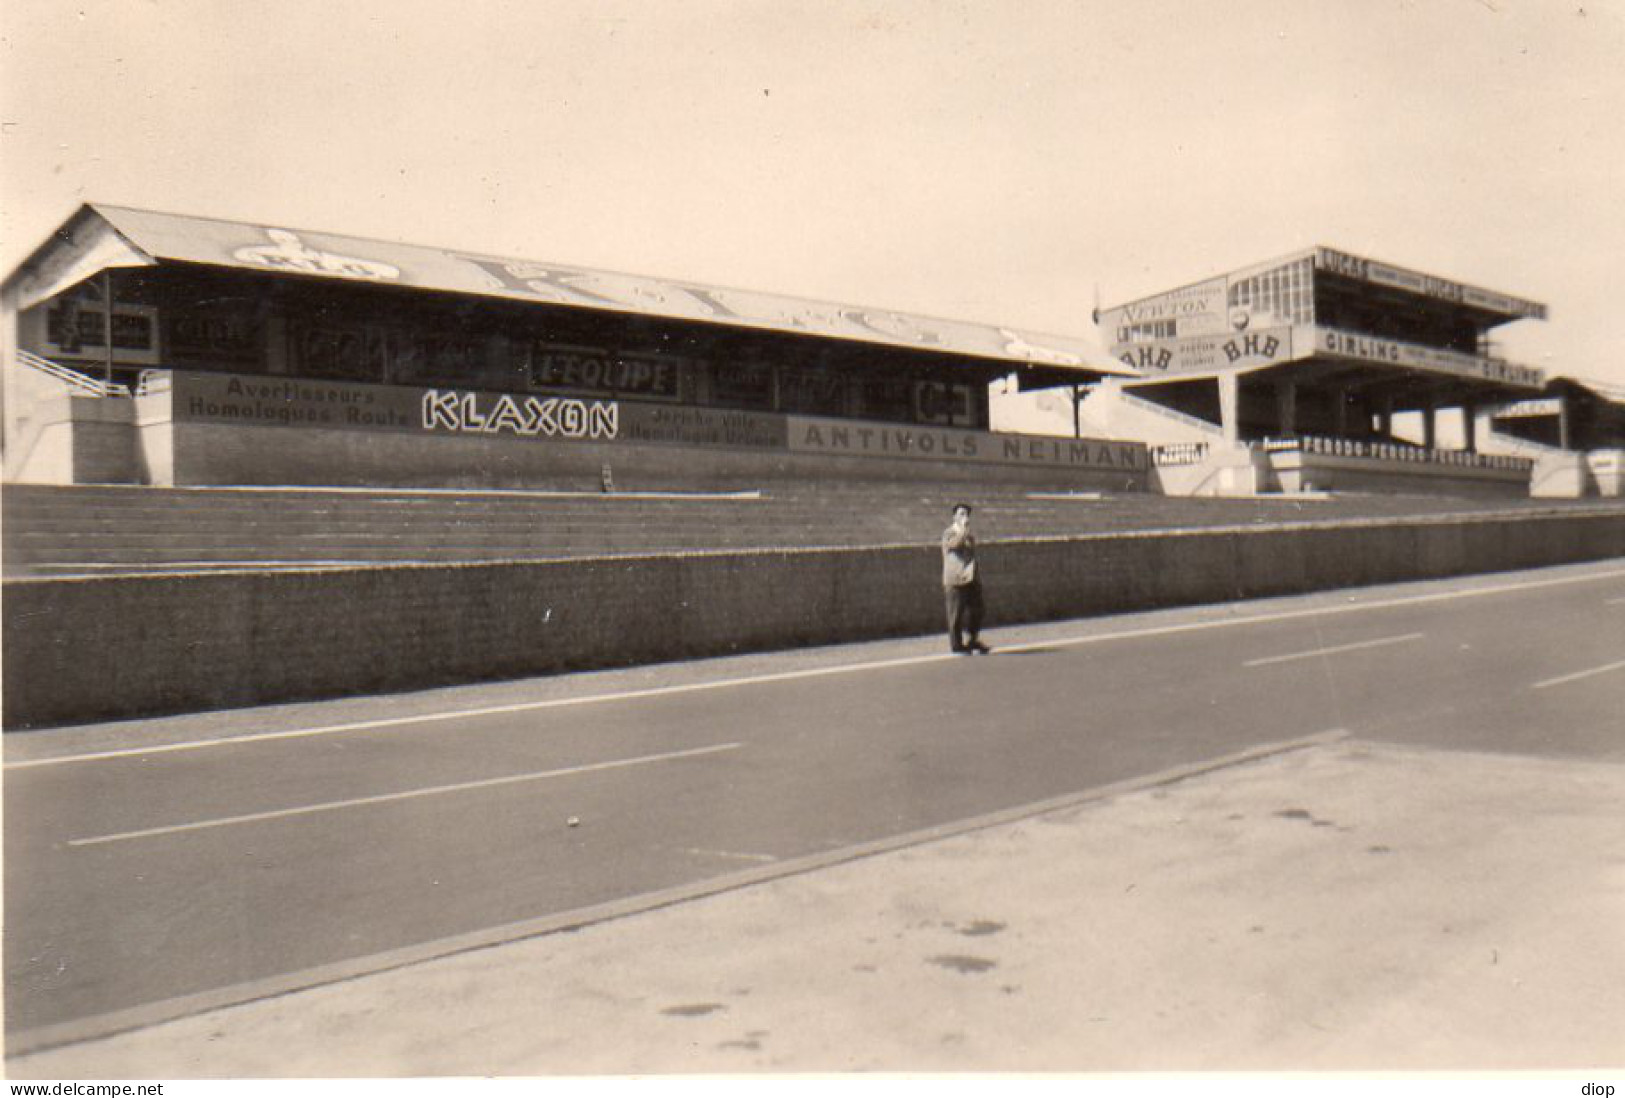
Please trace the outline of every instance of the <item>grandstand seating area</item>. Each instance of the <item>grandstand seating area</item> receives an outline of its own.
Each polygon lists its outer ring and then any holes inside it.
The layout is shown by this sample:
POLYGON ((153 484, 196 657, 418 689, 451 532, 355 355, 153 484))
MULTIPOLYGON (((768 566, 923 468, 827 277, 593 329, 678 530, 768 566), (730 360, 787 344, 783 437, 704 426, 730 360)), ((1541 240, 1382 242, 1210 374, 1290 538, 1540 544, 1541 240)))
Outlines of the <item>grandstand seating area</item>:
POLYGON ((1617 503, 1450 499, 1427 496, 1334 496, 1330 498, 1202 499, 1136 494, 1093 496, 1038 495, 1013 487, 846 483, 773 489, 739 496, 322 490, 203 489, 6 485, 0 496, 5 575, 11 577, 391 563, 526 560, 725 549, 934 543, 955 500, 975 505, 979 532, 985 541, 1038 536, 1462 513, 1619 507, 1617 503))

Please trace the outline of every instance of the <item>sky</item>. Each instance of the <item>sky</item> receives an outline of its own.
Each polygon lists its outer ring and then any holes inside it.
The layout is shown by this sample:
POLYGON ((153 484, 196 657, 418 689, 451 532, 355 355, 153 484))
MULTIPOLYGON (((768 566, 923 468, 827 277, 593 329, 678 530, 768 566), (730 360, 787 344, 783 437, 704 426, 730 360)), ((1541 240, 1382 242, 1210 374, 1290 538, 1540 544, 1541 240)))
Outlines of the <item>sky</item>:
POLYGON ((1625 257, 1625 0, 932 0, 684 0, 667 3, 602 0, 7 0, 0 8, 0 266, 8 273, 84 200, 582 265, 1092 338, 1091 310, 1318 244, 1548 303, 1551 317, 1500 329, 1504 354, 1553 374, 1625 384, 1617 303, 1625 257))

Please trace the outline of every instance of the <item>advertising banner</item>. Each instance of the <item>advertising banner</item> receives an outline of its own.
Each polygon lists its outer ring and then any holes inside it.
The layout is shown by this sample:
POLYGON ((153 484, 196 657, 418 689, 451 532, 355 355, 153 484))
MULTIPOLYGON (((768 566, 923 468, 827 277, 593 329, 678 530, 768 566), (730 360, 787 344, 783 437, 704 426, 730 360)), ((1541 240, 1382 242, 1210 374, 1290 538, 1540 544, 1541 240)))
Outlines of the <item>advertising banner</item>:
POLYGON ((1332 273, 1447 301, 1463 303, 1509 316, 1545 319, 1547 311, 1545 306, 1535 302, 1355 256, 1322 246, 1316 250, 1316 268, 1332 273))
POLYGON ((194 310, 165 313, 162 326, 165 360, 173 364, 228 364, 237 368, 257 366, 261 362, 263 340, 260 327, 252 309, 222 307, 217 310, 194 310))
POLYGON ((177 421, 197 421, 245 425, 497 435, 566 439, 612 440, 621 436, 620 403, 536 394, 497 394, 458 390, 384 386, 334 381, 213 374, 177 371, 173 379, 172 416, 177 421))
POLYGON ((1539 388, 1545 382, 1541 370, 1515 365, 1498 359, 1486 358, 1322 327, 1315 327, 1313 339, 1316 352, 1367 362, 1395 365, 1415 369, 1539 388))
POLYGON ((380 430, 422 430, 421 390, 345 382, 181 371, 172 374, 172 415, 174 420, 245 425, 380 430))
POLYGON ((1154 374, 1215 371, 1227 368, 1247 368, 1287 362, 1293 358, 1293 338, 1290 326, 1262 330, 1117 345, 1112 350, 1124 364, 1143 373, 1154 374))
POLYGON ((786 444, 786 419, 778 415, 540 394, 505 394, 459 390, 179 371, 174 373, 172 414, 175 420, 247 425, 511 436, 563 440, 618 441, 716 447, 783 449, 786 444))
POLYGON ((626 403, 621 406, 619 438, 623 441, 721 448, 784 449, 787 444, 786 417, 777 414, 695 407, 665 407, 626 403))
POLYGON ((840 456, 927 460, 971 464, 1005 464, 1086 469, 1146 469, 1149 455, 1144 444, 1137 442, 1001 434, 913 425, 871 423, 797 416, 788 417, 790 451, 840 456))
POLYGON ((1228 327, 1227 280, 1223 276, 1103 311, 1099 323, 1102 332, 1117 344, 1178 336, 1223 333, 1228 327))
POLYGON ((471 336, 415 330, 403 325, 297 318, 288 324, 288 352, 291 365, 302 375, 341 379, 352 378, 358 381, 388 378, 400 381, 420 381, 469 375, 481 366, 485 352, 483 340, 471 336))
POLYGON ((177 371, 172 379, 174 421, 260 426, 487 436, 799 452, 808 454, 1091 469, 1146 469, 1148 461, 1146 447, 1139 442, 995 434, 983 431, 536 394, 510 394, 177 371))
MULTIPOLYGON (((107 354, 108 320, 103 302, 87 300, 77 296, 66 296, 47 310, 43 351, 46 357, 61 360, 102 362, 107 354)), ((150 306, 119 302, 114 305, 112 319, 113 358, 116 365, 156 365, 160 360, 157 310, 150 306)))
POLYGON ((526 348, 529 378, 532 384, 540 388, 635 395, 653 399, 677 400, 680 395, 682 372, 687 364, 671 357, 618 351, 595 347, 566 345, 536 341, 526 348))
POLYGON ((1562 402, 1560 398, 1539 398, 1516 402, 1495 409, 1493 413, 1496 418, 1536 418, 1560 415, 1562 410, 1562 402))

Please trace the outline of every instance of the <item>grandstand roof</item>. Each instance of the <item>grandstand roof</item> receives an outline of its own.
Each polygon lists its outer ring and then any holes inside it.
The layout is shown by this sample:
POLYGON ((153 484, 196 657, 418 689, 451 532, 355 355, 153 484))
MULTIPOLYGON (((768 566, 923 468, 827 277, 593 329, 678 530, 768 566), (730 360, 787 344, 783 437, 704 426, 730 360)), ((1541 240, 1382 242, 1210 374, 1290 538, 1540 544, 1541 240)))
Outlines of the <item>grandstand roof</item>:
POLYGON ((1550 387, 1554 388, 1569 387, 1587 393, 1601 401, 1610 404, 1625 406, 1625 384, 1601 381, 1594 379, 1561 376, 1552 379, 1550 387))
POLYGON ((1297 264, 1307 264, 1317 272, 1362 283, 1370 290, 1410 295, 1412 300, 1431 302, 1435 307, 1447 307, 1474 314, 1490 325, 1526 318, 1545 320, 1549 309, 1544 303, 1345 252, 1319 244, 1252 264, 1169 290, 1142 296, 1111 307, 1115 310, 1186 294, 1217 284, 1235 285, 1255 276, 1267 275, 1297 264))
POLYGON ((684 279, 660 278, 426 246, 392 243, 324 232, 155 212, 96 203, 85 205, 5 281, 21 308, 28 308, 107 268, 183 263, 300 277, 360 282, 832 338, 1004 361, 1061 379, 1083 381, 1132 373, 1092 341, 1081 338, 707 285, 684 279))

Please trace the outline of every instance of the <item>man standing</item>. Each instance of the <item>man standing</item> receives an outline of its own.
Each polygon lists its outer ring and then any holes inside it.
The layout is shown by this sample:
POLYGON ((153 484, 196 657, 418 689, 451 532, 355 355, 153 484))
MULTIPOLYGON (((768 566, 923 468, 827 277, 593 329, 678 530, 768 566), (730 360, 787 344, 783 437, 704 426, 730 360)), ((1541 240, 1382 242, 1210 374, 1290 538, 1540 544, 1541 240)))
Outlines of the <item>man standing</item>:
POLYGON ((971 506, 960 502, 953 509, 953 522, 942 535, 943 575, 950 646, 954 653, 987 653, 991 650, 978 639, 983 615, 983 594, 975 558, 975 540, 970 531, 971 506))

